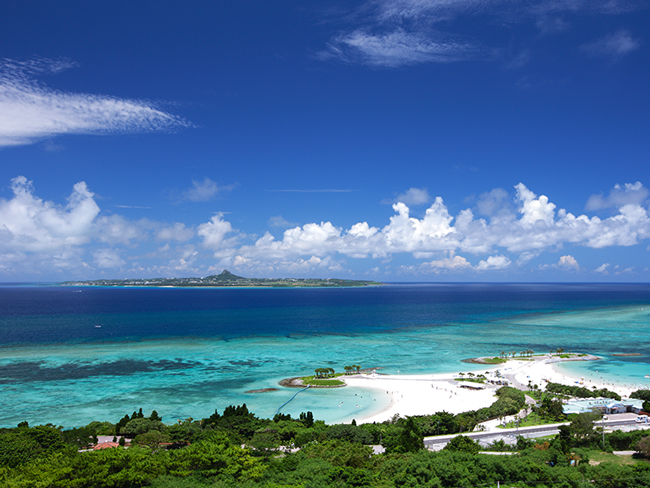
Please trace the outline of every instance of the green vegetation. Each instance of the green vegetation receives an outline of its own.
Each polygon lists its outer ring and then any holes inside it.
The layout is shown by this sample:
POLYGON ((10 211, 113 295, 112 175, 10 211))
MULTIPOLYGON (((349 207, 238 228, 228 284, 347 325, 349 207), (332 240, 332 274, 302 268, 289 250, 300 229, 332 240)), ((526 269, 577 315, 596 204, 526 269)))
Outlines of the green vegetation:
POLYGON ((473 378, 455 378, 454 381, 465 382, 483 383, 487 382, 485 377, 475 377, 473 378))
POLYGON ((343 287, 376 286, 383 285, 383 283, 372 281, 337 279, 302 279, 286 278, 282 279, 268 278, 247 278, 234 275, 225 269, 222 273, 201 278, 196 277, 184 278, 118 279, 106 279, 90 281, 69 281, 61 283, 62 286, 109 286, 154 287, 169 286, 178 287, 301 287, 343 287))
MULTIPOLYGON (((581 413, 554 438, 529 440, 520 437, 512 447, 503 441, 494 443, 487 449, 495 451, 517 451, 513 456, 491 456, 478 454, 479 444, 465 436, 457 436, 440 453, 425 450, 422 436, 426 429, 450 430, 460 426, 459 416, 443 412, 423 417, 397 418, 378 424, 327 425, 308 412, 295 419, 280 413, 272 419, 259 419, 243 405, 227 407, 224 411, 200 420, 187 419, 171 425, 162 424, 157 412, 146 417, 139 409, 116 423, 94 422, 80 429, 64 430, 49 424, 31 427, 25 422, 13 429, 0 429, 0 486, 11 488, 53 487, 62 488, 122 487, 183 488, 216 488, 419 487, 448 488, 466 486, 515 486, 519 488, 583 487, 598 488, 650 487, 650 464, 637 456, 612 456, 611 451, 639 448, 641 454, 650 454, 650 430, 606 434, 603 450, 602 435, 594 425, 597 416, 581 413), (78 453, 79 447, 92 443, 100 430, 109 435, 123 431, 132 437, 130 447, 78 453), (387 450, 385 454, 375 455, 370 444, 380 444, 387 450), (290 447, 299 448, 295 453, 284 450, 290 447)), ((503 411, 504 404, 519 404, 520 397, 507 388, 500 390, 499 400, 489 408, 490 412, 503 411)), ((480 409, 470 415, 481 418, 480 409)))
POLYGON ((637 390, 630 395, 630 398, 640 399, 643 400, 642 409, 647 412, 650 412, 650 390, 637 390))
POLYGON ((508 359, 498 357, 495 357, 491 358, 482 358, 482 362, 486 364, 499 364, 506 363, 508 359))
POLYGON ((335 379, 318 379, 312 376, 306 377, 300 378, 305 386, 309 385, 310 386, 344 386, 345 382, 341 380, 335 379))
POLYGON ((546 387, 546 391, 580 398, 596 398, 600 397, 613 399, 620 401, 622 397, 616 393, 605 388, 599 390, 597 389, 590 390, 584 387, 563 385, 558 383, 549 382, 546 387))

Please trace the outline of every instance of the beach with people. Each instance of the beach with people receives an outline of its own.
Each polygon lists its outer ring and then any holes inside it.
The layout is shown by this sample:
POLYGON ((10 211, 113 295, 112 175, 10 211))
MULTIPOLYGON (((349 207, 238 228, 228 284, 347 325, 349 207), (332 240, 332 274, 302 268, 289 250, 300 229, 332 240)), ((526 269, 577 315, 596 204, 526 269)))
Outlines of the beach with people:
POLYGON ((523 390, 534 389, 544 390, 547 383, 556 383, 572 386, 583 386, 590 389, 606 388, 626 398, 636 389, 626 384, 619 384, 608 381, 571 376, 557 366, 565 362, 579 360, 594 360, 599 358, 592 356, 564 355, 569 357, 562 358, 554 355, 544 355, 521 358, 512 358, 499 365, 486 365, 484 369, 470 371, 466 370, 448 374, 386 375, 377 372, 343 377, 347 385, 362 390, 374 390, 375 395, 382 392, 390 397, 390 404, 380 412, 375 412, 366 417, 355 419, 357 423, 383 422, 397 415, 401 417, 432 414, 439 411, 444 411, 455 414, 490 406, 496 400, 495 391, 503 385, 513 386, 523 390))

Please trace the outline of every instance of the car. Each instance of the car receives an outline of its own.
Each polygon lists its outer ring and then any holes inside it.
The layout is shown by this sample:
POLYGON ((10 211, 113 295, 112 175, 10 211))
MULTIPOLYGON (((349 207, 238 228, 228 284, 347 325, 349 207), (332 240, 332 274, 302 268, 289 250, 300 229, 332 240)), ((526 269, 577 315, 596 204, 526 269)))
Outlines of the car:
POLYGON ((643 415, 637 417, 636 420, 637 423, 649 423, 650 419, 648 416, 643 415))

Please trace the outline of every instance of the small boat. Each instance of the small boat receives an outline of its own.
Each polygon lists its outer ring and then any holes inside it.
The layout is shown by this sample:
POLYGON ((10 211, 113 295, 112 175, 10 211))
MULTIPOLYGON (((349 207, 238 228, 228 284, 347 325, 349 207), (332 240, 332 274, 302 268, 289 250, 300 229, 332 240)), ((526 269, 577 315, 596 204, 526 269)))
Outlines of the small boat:
POLYGON ((101 328, 101 325, 95 325, 95 328, 101 328))

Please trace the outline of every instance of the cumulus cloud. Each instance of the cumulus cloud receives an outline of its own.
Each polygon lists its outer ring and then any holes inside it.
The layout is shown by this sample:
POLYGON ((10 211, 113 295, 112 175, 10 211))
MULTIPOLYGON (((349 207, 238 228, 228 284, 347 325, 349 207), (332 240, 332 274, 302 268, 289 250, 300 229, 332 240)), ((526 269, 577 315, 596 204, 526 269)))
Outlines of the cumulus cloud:
MULTIPOLYGON (((544 195, 537 195, 521 183, 516 186, 515 204, 518 214, 506 213, 507 217, 490 219, 490 222, 475 218, 471 210, 466 208, 453 217, 441 198, 437 197, 421 219, 410 216, 410 208, 402 202, 393 205, 394 213, 383 228, 371 226, 366 222, 358 222, 347 230, 337 227, 330 222, 312 223, 286 230, 279 240, 268 232, 251 245, 243 245, 237 253, 247 259, 276 260, 308 255, 322 256, 340 254, 355 258, 383 258, 400 253, 409 253, 418 259, 427 258, 437 252, 461 251, 478 255, 494 253, 498 248, 521 256, 520 263, 524 263, 548 249, 556 249, 566 244, 580 245, 595 248, 614 246, 630 246, 650 236, 650 217, 642 206, 630 204, 621 207, 618 214, 606 219, 584 215, 576 216, 563 209, 559 209, 544 195)), ((511 261, 505 255, 495 255, 476 266, 480 270, 509 266, 511 261)), ((500 214, 497 204, 485 203, 484 211, 496 215, 500 214)), ((496 191, 496 201, 503 201, 503 193, 496 191)))
POLYGON ((599 210, 611 208, 619 208, 626 205, 643 205, 647 200, 650 193, 638 180, 635 184, 627 183, 623 185, 616 184, 606 197, 601 194, 597 194, 590 196, 585 207, 588 210, 599 210))
POLYGON ((235 185, 219 186, 216 182, 206 177, 202 181, 196 180, 192 180, 192 187, 183 193, 182 199, 197 202, 205 202, 213 199, 222 192, 232 190, 235 185))
POLYGON ((638 49, 640 46, 640 41, 634 39, 628 31, 622 30, 621 31, 582 45, 579 48, 581 52, 590 57, 605 57, 618 58, 638 49))
POLYGON ((93 223, 100 210, 84 182, 76 183, 65 207, 55 205, 53 202, 46 202, 35 196, 32 182, 22 175, 12 179, 11 189, 14 195, 10 200, 0 199, 0 248, 4 251, 52 252, 87 243, 93 231, 93 223))
POLYGON ((430 268, 433 270, 456 270, 468 268, 472 267, 470 262, 465 258, 461 256, 455 255, 452 251, 449 257, 437 260, 433 260, 429 262, 423 263, 422 268, 430 268))
POLYGON ((477 271, 498 270, 505 269, 511 265, 511 261, 506 257, 501 255, 495 256, 490 256, 485 260, 481 260, 476 267, 477 271))
POLYGON ((197 227, 197 235, 203 239, 203 247, 216 251, 219 251, 234 244, 236 236, 232 236, 228 238, 226 236, 235 232, 230 222, 224 220, 222 212, 214 215, 209 222, 202 224, 197 227))
POLYGON ((405 204, 414 206, 421 205, 428 203, 431 199, 428 192, 426 188, 417 188, 411 187, 405 192, 399 195, 395 198, 395 202, 401 202, 405 204))
POLYGON ((152 131, 165 131, 190 125, 186 120, 158 109, 152 102, 124 99, 101 95, 63 92, 52 89, 37 81, 34 77, 45 72, 55 73, 71 66, 69 62, 41 60, 22 63, 4 59, 0 64, 0 146, 8 146, 30 144, 43 138, 67 134, 96 134, 129 133, 152 131))
MULTIPOLYGON (((12 181, 13 197, 0 200, 0 270, 8 269, 6 263, 13 261, 24 269, 68 269, 85 267, 84 254, 92 254, 94 267, 122 269, 124 260, 132 261, 134 270, 138 259, 165 259, 166 266, 157 265, 159 270, 206 270, 195 264, 210 260, 210 266, 239 266, 268 274, 282 271, 314 269, 325 270, 342 269, 346 259, 376 259, 385 264, 397 255, 408 254, 419 263, 412 271, 428 273, 502 270, 513 266, 513 260, 519 268, 545 252, 580 246, 598 249, 615 246, 631 246, 650 238, 650 215, 641 202, 645 202, 645 188, 639 183, 617 187, 607 196, 601 196, 598 205, 620 205, 610 217, 575 215, 555 205, 547 195, 537 195, 522 183, 516 184, 512 200, 501 188, 482 194, 477 203, 479 213, 490 217, 485 219, 468 208, 452 215, 442 198, 436 197, 421 217, 414 217, 409 206, 401 201, 392 205, 392 213, 382 227, 360 221, 346 228, 327 221, 290 227, 277 236, 268 231, 260 237, 242 234, 220 212, 195 228, 179 223, 164 224, 144 219, 132 222, 121 215, 102 215, 93 195, 84 182, 78 182, 64 205, 44 201, 36 196, 31 182, 21 175, 12 181), (139 250, 151 236, 165 245, 157 250, 139 250), (183 248, 172 248, 173 242, 186 243, 183 248), (479 263, 473 266, 467 254, 474 256, 479 263), (128 246, 129 258, 123 257, 128 246)), ((551 268, 580 269, 572 251, 563 255, 551 268)))
POLYGON ((573 256, 569 255, 563 255, 565 256, 561 256, 558 263, 558 267, 566 269, 572 269, 576 270, 579 269, 579 265, 577 261, 573 256))
POLYGON ((490 217, 505 216, 510 216, 512 213, 510 208, 508 192, 501 188, 495 188, 489 192, 483 193, 480 195, 477 201, 477 208, 480 214, 490 217))

